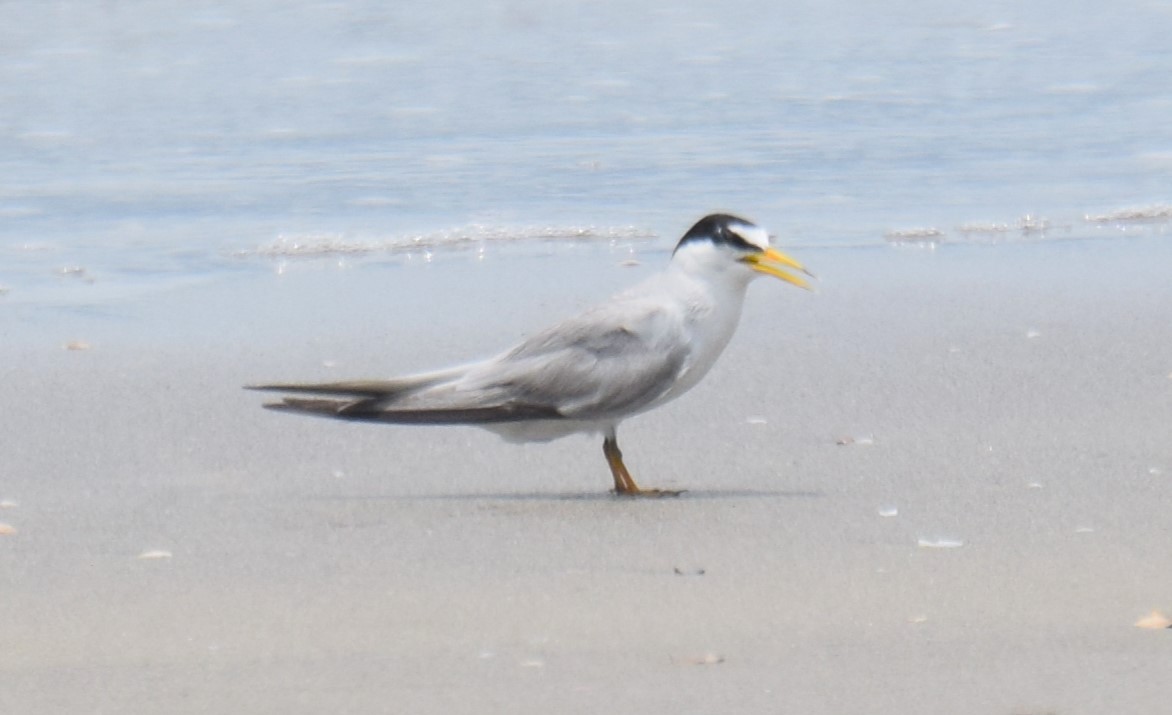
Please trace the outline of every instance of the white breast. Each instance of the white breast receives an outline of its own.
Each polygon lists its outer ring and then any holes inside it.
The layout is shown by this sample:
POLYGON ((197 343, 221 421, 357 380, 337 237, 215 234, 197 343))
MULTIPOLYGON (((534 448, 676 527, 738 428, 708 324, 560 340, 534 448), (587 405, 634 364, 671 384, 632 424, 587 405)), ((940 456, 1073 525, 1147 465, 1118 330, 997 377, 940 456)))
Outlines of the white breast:
POLYGON ((694 290, 689 292, 688 311, 688 332, 693 345, 693 351, 678 382, 664 397, 661 403, 679 396, 697 384, 709 371, 723 352, 738 326, 742 310, 746 284, 742 282, 732 285, 719 283, 694 281, 694 290))

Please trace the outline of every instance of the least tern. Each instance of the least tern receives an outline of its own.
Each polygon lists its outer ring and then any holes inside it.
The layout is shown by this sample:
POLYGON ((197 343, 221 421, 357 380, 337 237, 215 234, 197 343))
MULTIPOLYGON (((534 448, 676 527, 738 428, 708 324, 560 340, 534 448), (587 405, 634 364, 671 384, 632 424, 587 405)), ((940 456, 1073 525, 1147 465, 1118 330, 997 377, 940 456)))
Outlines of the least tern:
POLYGON ((748 221, 721 213, 702 218, 680 239, 665 270, 581 314, 528 337, 512 349, 487 360, 448 369, 385 380, 363 380, 308 384, 287 383, 250 386, 254 389, 314 395, 310 397, 290 396, 264 406, 275 410, 347 420, 393 424, 472 425, 487 429, 512 442, 548 441, 576 433, 600 434, 617 495, 670 497, 680 491, 641 489, 624 464, 615 431, 622 420, 673 400, 701 381, 729 342, 740 319, 746 289, 753 278, 764 273, 808 290, 810 284, 789 269, 809 274, 801 264, 771 246, 768 232, 748 221))

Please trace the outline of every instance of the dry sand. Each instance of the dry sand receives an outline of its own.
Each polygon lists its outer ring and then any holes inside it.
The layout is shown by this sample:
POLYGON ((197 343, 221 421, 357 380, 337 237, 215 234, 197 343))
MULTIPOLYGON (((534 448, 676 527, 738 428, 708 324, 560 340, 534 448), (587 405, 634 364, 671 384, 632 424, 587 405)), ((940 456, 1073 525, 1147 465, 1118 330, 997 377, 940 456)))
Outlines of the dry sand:
POLYGON ((686 398, 626 424, 620 435, 630 466, 643 485, 690 489, 679 499, 635 502, 613 498, 599 443, 583 438, 517 448, 473 429, 368 427, 268 414, 241 384, 263 380, 387 375, 488 353, 657 267, 662 253, 621 268, 621 256, 585 251, 483 262, 458 253, 428 265, 368 266, 342 271, 298 264, 283 276, 239 275, 157 297, 86 310, 8 308, 0 354, 0 520, 15 532, 0 536, 0 706, 4 713, 836 713, 1060 715, 1167 712, 1172 633, 1132 626, 1153 609, 1172 611, 1172 251, 1149 239, 944 248, 938 251, 820 249, 800 252, 822 279, 814 296, 763 280, 751 291, 741 331, 711 376, 686 398))

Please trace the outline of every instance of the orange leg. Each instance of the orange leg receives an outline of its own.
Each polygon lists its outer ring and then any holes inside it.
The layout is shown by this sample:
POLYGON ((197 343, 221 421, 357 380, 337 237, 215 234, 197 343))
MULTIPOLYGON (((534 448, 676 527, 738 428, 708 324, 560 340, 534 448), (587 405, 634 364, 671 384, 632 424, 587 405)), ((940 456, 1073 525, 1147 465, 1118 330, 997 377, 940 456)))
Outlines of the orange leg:
POLYGON ((614 480, 616 494, 623 496, 661 497, 678 496, 683 490, 674 490, 642 489, 635 482, 622 460, 622 454, 618 446, 616 436, 612 433, 604 437, 603 450, 614 480))

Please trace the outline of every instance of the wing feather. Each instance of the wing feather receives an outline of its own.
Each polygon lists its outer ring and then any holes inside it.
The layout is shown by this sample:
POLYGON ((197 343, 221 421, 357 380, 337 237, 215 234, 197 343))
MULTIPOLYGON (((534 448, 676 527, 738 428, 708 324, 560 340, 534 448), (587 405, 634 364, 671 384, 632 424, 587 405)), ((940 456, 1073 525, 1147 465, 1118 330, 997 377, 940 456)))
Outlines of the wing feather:
POLYGON ((322 383, 294 383, 259 385, 251 389, 329 396, 337 399, 292 397, 265 406, 272 409, 350 420, 427 424, 476 424, 562 419, 588 420, 620 417, 651 405, 671 388, 684 369, 691 351, 683 315, 651 300, 634 298, 609 303, 536 334, 497 358, 468 366, 390 380, 363 380, 322 383))
POLYGON ((354 421, 368 421, 398 424, 487 424, 535 419, 556 419, 560 416, 543 407, 518 404, 508 404, 491 407, 456 409, 425 409, 403 410, 376 408, 367 400, 357 401, 320 398, 285 398, 282 402, 265 404, 267 409, 354 421))
POLYGON ((682 317, 651 301, 628 301, 617 306, 609 304, 536 334, 479 371, 470 372, 467 379, 527 403, 554 406, 562 416, 578 419, 601 418, 634 411, 651 403, 664 394, 674 383, 684 366, 690 351, 682 317))
POLYGON ((277 383, 245 386, 249 389, 255 390, 373 398, 389 398, 409 394, 463 374, 468 367, 460 367, 446 370, 424 373, 386 380, 357 380, 321 383, 277 383))

